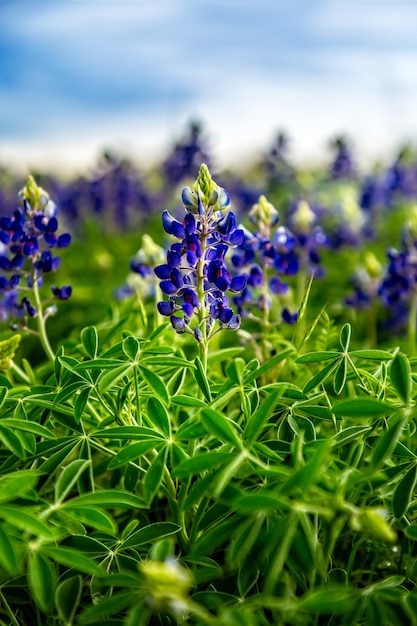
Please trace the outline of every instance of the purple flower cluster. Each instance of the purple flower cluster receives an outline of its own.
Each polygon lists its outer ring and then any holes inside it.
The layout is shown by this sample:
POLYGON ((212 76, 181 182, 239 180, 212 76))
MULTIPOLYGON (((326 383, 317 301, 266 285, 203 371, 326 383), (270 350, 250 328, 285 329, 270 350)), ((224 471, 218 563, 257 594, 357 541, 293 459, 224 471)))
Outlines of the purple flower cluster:
POLYGON ((226 264, 226 258, 229 248, 237 246, 244 241, 244 231, 237 227, 235 215, 230 211, 224 214, 230 203, 230 199, 228 193, 212 181, 208 168, 203 163, 193 189, 186 187, 181 194, 185 210, 184 220, 180 221, 171 216, 168 211, 164 211, 162 216, 163 226, 166 232, 179 241, 173 243, 167 253, 166 262, 156 267, 154 271, 160 282, 160 288, 167 299, 158 303, 158 310, 161 315, 169 317, 172 325, 177 333, 190 332, 199 341, 204 341, 209 338, 215 323, 218 322, 220 328, 235 330, 240 327, 240 316, 235 314, 229 303, 228 293, 240 293, 246 286, 246 276, 231 276, 226 264), (190 326, 192 320, 196 321, 196 325, 192 331, 190 326))
MULTIPOLYGON (((257 230, 253 233, 245 228, 243 241, 237 248, 232 257, 232 262, 235 268, 246 271, 247 284, 241 294, 232 298, 240 314, 246 316, 252 314, 253 307, 265 313, 272 306, 271 295, 285 295, 288 291, 288 284, 281 280, 282 276, 288 277, 296 275, 299 270, 299 259, 296 249, 297 240, 291 231, 285 226, 277 226, 279 219, 278 211, 262 195, 249 214, 251 221, 256 224, 257 230)), ((280 317, 287 323, 294 324, 297 318, 297 313, 291 313, 285 306, 280 317)))
MULTIPOLYGON (((37 315, 38 295, 32 302, 28 294, 38 294, 38 288, 42 286, 43 276, 57 270, 60 265, 60 258, 53 253, 56 249, 66 248, 70 243, 71 237, 68 233, 58 235, 58 225, 56 206, 42 189, 38 187, 31 176, 22 193, 22 206, 17 208, 11 217, 6 216, 0 217, 0 316, 3 321, 26 314, 33 318, 37 315), (22 290, 25 295, 20 298, 22 290)), ((71 296, 72 288, 68 285, 61 287, 51 286, 52 298, 66 300, 71 296)))

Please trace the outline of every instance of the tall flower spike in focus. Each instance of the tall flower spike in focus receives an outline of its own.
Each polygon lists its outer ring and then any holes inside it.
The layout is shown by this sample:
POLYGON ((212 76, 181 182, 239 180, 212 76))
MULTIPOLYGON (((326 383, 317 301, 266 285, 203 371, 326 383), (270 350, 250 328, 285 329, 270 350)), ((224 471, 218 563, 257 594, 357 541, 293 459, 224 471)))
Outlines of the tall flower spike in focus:
POLYGON ((166 232, 179 241, 172 244, 167 253, 167 263, 155 267, 155 274, 160 280, 160 287, 167 299, 158 303, 158 310, 161 315, 169 317, 176 333, 187 333, 192 335, 200 345, 203 362, 206 366, 208 341, 219 330, 224 329, 237 330, 240 325, 240 316, 235 314, 229 303, 228 293, 236 294, 242 291, 246 285, 246 278, 240 275, 232 277, 226 265, 226 257, 230 248, 239 245, 244 240, 244 232, 237 225, 234 213, 229 211, 230 199, 228 193, 214 182, 206 165, 202 164, 197 178, 192 188, 186 186, 181 193, 186 215, 181 223, 164 210, 162 217, 163 225, 166 232))
POLYGON ((41 290, 45 276, 59 268, 61 258, 55 255, 55 251, 65 248, 70 244, 71 236, 67 233, 58 235, 57 209, 47 193, 35 183, 34 177, 30 176, 26 185, 19 194, 22 206, 15 209, 12 217, 4 216, 0 218, 0 316, 3 321, 10 321, 13 329, 22 329, 37 333, 48 357, 53 360, 55 356, 50 346, 45 327, 46 318, 56 312, 55 300, 68 300, 73 289, 68 284, 60 287, 54 285, 50 287, 50 295, 46 297, 41 296, 41 290), (30 318, 36 318, 37 331, 29 329, 28 322, 30 318))

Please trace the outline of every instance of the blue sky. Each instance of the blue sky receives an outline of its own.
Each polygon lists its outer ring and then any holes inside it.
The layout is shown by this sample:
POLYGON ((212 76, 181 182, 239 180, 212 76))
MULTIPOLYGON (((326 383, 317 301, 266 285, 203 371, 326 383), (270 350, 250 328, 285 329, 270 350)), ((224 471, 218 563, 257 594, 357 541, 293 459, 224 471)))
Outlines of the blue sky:
POLYGON ((417 139, 417 0, 0 0, 0 165, 10 163, 26 168, 42 164, 80 169, 93 162, 102 147, 113 147, 144 163, 163 154, 173 140, 182 135, 189 119, 201 119, 218 162, 226 164, 256 155, 269 146, 278 130, 283 129, 290 135, 294 160, 325 159, 329 138, 340 132, 350 135, 361 159, 369 159, 379 154, 391 156, 401 141, 417 139))

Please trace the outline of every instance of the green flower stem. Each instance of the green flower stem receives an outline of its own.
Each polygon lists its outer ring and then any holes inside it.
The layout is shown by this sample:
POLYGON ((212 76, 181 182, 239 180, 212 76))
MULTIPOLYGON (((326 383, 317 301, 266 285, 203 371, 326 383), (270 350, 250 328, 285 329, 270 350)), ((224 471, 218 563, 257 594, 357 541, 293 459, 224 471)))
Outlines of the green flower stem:
POLYGON ((36 318, 37 322, 38 335, 42 346, 47 357, 52 363, 55 361, 55 354, 50 344, 46 329, 45 319, 43 310, 43 306, 40 297, 38 283, 35 273, 34 268, 32 271, 32 282, 33 286, 32 291, 34 297, 35 305, 36 310, 37 308, 38 313, 36 318))

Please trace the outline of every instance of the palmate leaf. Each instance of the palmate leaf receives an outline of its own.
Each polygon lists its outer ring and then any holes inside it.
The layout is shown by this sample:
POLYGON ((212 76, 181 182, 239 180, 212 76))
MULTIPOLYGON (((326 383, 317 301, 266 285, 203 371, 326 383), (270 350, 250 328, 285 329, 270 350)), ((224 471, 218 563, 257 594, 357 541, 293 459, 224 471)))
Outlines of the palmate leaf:
POLYGON ((55 598, 55 603, 60 619, 66 624, 72 624, 73 619, 77 610, 80 601, 82 588, 82 577, 78 575, 65 579, 59 583, 56 589, 55 598))
POLYGON ((105 577, 106 573, 93 559, 66 546, 54 547, 50 545, 46 545, 42 547, 42 552, 58 563, 86 574, 93 575, 100 577, 105 577))
POLYGON ((89 357, 95 359, 97 354, 98 346, 99 342, 97 329, 93 326, 85 327, 81 332, 81 338, 82 344, 89 357))
POLYGON ((391 364, 390 371, 390 376, 393 386, 404 403, 408 403, 410 400, 412 384, 411 369, 410 364, 406 356, 398 352, 391 364))
POLYGON ((158 453, 152 462, 146 473, 143 481, 144 497, 148 505, 150 505, 158 490, 161 484, 164 471, 166 464, 168 452, 168 447, 164 446, 158 453))
POLYGON ((234 422, 222 414, 210 408, 204 408, 201 412, 201 421, 207 432, 223 442, 228 442, 237 447, 241 447, 241 440, 236 430, 236 426, 234 422))
POLYGON ((169 406, 170 402, 170 398, 165 384, 161 378, 151 370, 141 365, 139 368, 140 373, 147 384, 161 401, 166 405, 169 406))
POLYGON ((108 470, 113 470, 124 465, 129 462, 136 460, 142 455, 147 453, 152 450, 159 449, 165 442, 159 438, 146 438, 145 440, 125 446, 113 457, 108 466, 108 470))

